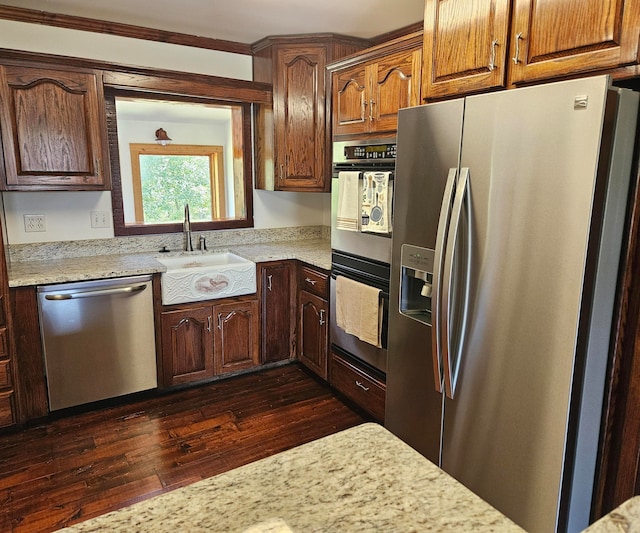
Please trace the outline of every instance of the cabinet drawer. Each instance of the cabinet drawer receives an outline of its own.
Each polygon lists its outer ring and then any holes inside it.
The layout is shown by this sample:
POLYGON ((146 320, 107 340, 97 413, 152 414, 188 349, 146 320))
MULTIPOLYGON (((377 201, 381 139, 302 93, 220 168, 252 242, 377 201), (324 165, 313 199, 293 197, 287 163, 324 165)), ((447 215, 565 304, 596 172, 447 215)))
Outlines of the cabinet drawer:
POLYGON ((339 391, 369 413, 380 422, 384 422, 385 402, 385 395, 386 387, 384 383, 376 378, 368 374, 364 369, 332 352, 331 354, 330 375, 330 384, 339 391))
POLYGON ((299 270, 299 289, 308 291, 324 298, 327 298, 328 278, 328 274, 308 267, 301 267, 299 270))
POLYGON ((0 360, 0 389, 12 388, 12 385, 10 363, 8 360, 0 360))
POLYGON ((13 390, 8 392, 0 393, 0 427, 8 426, 14 424, 15 422, 13 406, 13 390))

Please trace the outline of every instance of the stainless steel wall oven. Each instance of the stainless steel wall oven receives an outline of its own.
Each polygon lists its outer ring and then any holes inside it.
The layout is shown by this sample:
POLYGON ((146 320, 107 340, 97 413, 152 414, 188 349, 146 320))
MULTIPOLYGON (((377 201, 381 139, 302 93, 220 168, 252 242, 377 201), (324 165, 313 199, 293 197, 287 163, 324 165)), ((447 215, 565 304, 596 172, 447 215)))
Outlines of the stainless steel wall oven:
POLYGON ((333 143, 331 236, 332 250, 330 329, 331 346, 336 353, 357 359, 381 373, 386 373, 389 290, 393 209, 392 194, 393 190, 396 146, 395 139, 361 140, 333 143), (380 346, 376 346, 344 331, 336 322, 336 279, 340 276, 380 290, 380 346), (357 177, 353 187, 357 186, 358 212, 357 223, 346 228, 339 223, 341 197, 344 193, 340 179, 343 172, 348 172, 357 177), (374 232, 368 224, 382 216, 386 217, 384 222, 388 225, 374 232), (383 184, 381 176, 385 179, 383 184))

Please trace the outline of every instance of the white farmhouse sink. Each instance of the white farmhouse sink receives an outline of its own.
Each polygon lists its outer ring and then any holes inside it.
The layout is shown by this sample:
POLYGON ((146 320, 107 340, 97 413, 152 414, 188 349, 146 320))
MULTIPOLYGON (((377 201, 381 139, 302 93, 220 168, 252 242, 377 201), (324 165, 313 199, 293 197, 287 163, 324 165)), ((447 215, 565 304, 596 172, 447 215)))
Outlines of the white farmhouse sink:
POLYGON ((157 257, 158 261, 167 267, 167 271, 161 274, 162 301, 164 305, 222 298, 247 294, 256 293, 256 266, 253 262, 229 252, 219 252, 208 254, 191 254, 167 257, 157 257))

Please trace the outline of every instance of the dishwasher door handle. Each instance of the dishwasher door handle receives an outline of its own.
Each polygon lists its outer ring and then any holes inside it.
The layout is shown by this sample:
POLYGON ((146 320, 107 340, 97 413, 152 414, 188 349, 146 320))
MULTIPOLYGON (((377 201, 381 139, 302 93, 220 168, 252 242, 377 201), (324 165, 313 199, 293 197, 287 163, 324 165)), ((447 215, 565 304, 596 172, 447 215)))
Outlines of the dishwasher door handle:
POLYGON ((54 301, 96 297, 105 295, 126 294, 136 293, 145 290, 147 285, 145 282, 144 284, 119 287, 108 289, 101 289, 78 292, 70 293, 48 294, 44 296, 48 300, 56 300, 54 301))

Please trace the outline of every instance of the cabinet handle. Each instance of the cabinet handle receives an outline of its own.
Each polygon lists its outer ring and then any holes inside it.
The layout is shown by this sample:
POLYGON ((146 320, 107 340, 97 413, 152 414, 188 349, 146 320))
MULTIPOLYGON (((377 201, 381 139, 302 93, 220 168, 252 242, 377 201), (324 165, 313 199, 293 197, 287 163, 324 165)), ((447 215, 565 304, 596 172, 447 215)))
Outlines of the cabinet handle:
POLYGON ((220 330, 222 330, 222 313, 219 313, 218 316, 218 321, 217 328, 220 330))
POLYGON ((307 277, 306 279, 305 277, 305 282, 306 282, 312 285, 313 286, 314 286, 316 282, 315 280, 311 280, 311 279, 307 277))
POLYGON ((496 67, 496 49, 498 45, 498 41, 494 39, 491 44, 491 50, 490 59, 488 67, 489 71, 493 71, 496 67))
POLYGON ((366 99, 362 99, 361 110, 361 116, 363 121, 366 120, 366 109, 367 103, 366 99))
POLYGON ((98 158, 96 158, 94 162, 95 166, 95 172, 97 177, 99 177, 101 176, 101 172, 100 159, 98 158))
POLYGON ((320 310, 320 314, 319 325, 322 326, 325 324, 324 316, 325 312, 325 310, 320 310))
POLYGON ((516 38, 515 53, 513 59, 512 57, 513 63, 517 65, 520 61, 519 57, 520 51, 520 40, 522 40, 523 39, 522 32, 520 32, 516 34, 516 38))
POLYGON ((372 99, 370 99, 369 112, 369 120, 372 121, 374 120, 373 115, 373 108, 375 104, 375 101, 372 99))
POLYGON ((282 163, 280 166, 280 175, 279 173, 280 180, 283 180, 284 170, 284 166, 282 163))
POLYGON ((369 387, 367 387, 358 381, 356 379, 355 383, 356 385, 365 391, 369 391, 369 387))
POLYGON ((207 318, 207 323, 208 323, 207 327, 207 331, 210 332, 212 331, 212 317, 210 314, 207 318))
POLYGON ((267 280, 268 278, 268 287, 267 287, 269 291, 272 291, 272 275, 268 275, 267 280))

